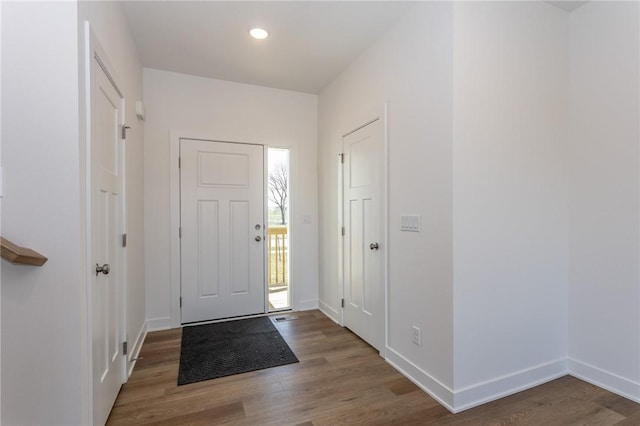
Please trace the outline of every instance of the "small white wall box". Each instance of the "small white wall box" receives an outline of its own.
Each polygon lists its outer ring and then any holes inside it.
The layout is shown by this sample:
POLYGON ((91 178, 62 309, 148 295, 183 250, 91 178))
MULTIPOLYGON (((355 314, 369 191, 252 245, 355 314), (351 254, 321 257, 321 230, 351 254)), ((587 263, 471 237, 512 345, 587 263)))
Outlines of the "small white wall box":
POLYGON ((136 101, 135 107, 136 113, 137 118, 141 121, 144 121, 145 119, 145 113, 144 106, 142 102, 143 101, 136 101))
POLYGON ((416 232, 421 232, 421 215, 401 215, 401 224, 400 229, 401 231, 416 232))

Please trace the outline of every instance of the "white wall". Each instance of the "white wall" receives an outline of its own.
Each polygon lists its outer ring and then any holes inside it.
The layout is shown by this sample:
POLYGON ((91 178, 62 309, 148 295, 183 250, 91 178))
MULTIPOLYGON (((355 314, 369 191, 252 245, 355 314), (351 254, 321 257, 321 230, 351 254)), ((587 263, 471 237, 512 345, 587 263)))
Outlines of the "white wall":
POLYGON ((639 50, 640 46, 639 7, 637 2, 590 2, 570 14, 570 109, 569 130, 571 191, 570 196, 569 343, 570 367, 573 373, 592 382, 614 390, 640 402, 640 303, 639 250, 640 132, 639 82, 640 78, 639 50))
POLYGON ((451 403, 453 349, 452 344, 453 319, 452 290, 451 132, 452 124, 452 4, 434 2, 419 4, 359 58, 319 95, 319 186, 321 205, 320 218, 320 295, 322 309, 337 321, 339 317, 341 292, 338 267, 338 171, 337 154, 342 150, 342 135, 370 118, 367 114, 379 108, 388 100, 389 188, 389 262, 388 339, 387 358, 447 403, 451 403), (401 214, 422 214, 422 233, 399 232, 401 214), (412 344, 411 325, 421 327, 423 344, 419 347, 412 344))
MULTIPOLYGON (((86 268, 84 208, 84 82, 79 73, 83 72, 84 20, 89 19, 123 82, 122 88, 135 99, 142 96, 141 66, 118 3, 93 3, 58 2, 54 3, 3 3, 2 26, 2 128, 4 185, 2 212, 3 236, 21 245, 31 247, 49 257, 48 262, 40 268, 2 263, 2 424, 85 424, 89 422, 89 376, 87 310, 85 286, 86 268)), ((144 324, 144 291, 142 203, 142 128, 127 145, 127 220, 132 242, 127 251, 128 275, 127 331, 134 339, 144 324)), ((127 100, 128 116, 133 123, 133 103, 127 100)))
POLYGON ((566 160, 567 112, 567 13, 542 2, 516 3, 421 3, 322 92, 319 103, 319 187, 321 203, 320 246, 320 306, 335 319, 339 319, 338 238, 336 153, 341 149, 341 136, 364 113, 388 100, 389 182, 389 310, 388 359, 452 409, 456 411, 566 373, 567 237, 566 160), (423 233, 404 233, 397 231, 400 214, 421 213, 423 233), (418 348, 411 343, 411 327, 414 323, 422 329, 423 345, 418 348))
MULTIPOLYGON (((1 348, 2 344, 0 338, 0 424, 2 417, 1 403, 2 399, 1 374, 1 364, 2 366, 1 357, 2 352, 1 348)), ((2 165, 1 146, 2 136, 1 132, 2 126, 2 102, 0 101, 0 166, 2 165)), ((0 51, 1 53, 2 39, 2 2, 0 2, 0 51)), ((2 56, 0 53, 0 99, 2 98, 2 56)), ((2 235, 1 231, 2 227, 2 200, 0 197, 0 235, 2 235)), ((1 288, 2 266, 2 262, 0 260, 0 290, 1 288)), ((0 333, 1 331, 1 301, 0 303, 0 333)), ((0 179, 1 181, 2 175, 0 170, 0 179)))
MULTIPOLYGON (((125 105, 126 123, 133 128, 127 132, 127 140, 125 144, 125 181, 127 246, 125 250, 126 276, 126 339, 129 345, 129 359, 135 358, 136 352, 141 344, 145 326, 144 229, 144 162, 143 123, 137 120, 135 112, 135 102, 142 99, 142 66, 128 23, 118 2, 108 1, 80 1, 78 5, 78 20, 81 52, 84 45, 84 22, 89 21, 91 28, 102 46, 116 72, 119 85, 125 97, 125 105)), ((84 71, 84 57, 81 56, 81 66, 84 71)), ((81 87, 84 87, 84 81, 81 77, 81 87)), ((81 101, 81 112, 84 107, 81 101)))
POLYGON ((78 91, 78 54, 77 7, 76 3, 21 3, 4 2, 2 8, 2 163, 4 175, 4 196, 2 204, 2 235, 20 245, 30 247, 50 258, 43 267, 15 265, 2 261, 1 319, 2 353, 2 424, 37 424, 60 425, 81 424, 82 338, 83 334, 82 309, 85 305, 81 271, 81 238, 78 91))
POLYGON ((170 326, 171 307, 170 290, 170 223, 169 134, 173 130, 202 137, 210 137, 218 140, 256 143, 275 146, 291 147, 291 266, 292 304, 295 309, 317 308, 318 291, 317 230, 317 163, 316 159, 317 133, 317 96, 294 92, 228 82, 149 69, 144 69, 144 94, 147 116, 145 124, 145 223, 147 316, 150 328, 165 328, 170 326), (311 214, 312 224, 302 224, 302 215, 311 214))
POLYGON ((456 406, 460 409, 566 372, 567 240, 566 159, 567 111, 567 12, 540 2, 466 2, 455 4, 454 68, 453 207, 454 213, 454 329, 456 406))

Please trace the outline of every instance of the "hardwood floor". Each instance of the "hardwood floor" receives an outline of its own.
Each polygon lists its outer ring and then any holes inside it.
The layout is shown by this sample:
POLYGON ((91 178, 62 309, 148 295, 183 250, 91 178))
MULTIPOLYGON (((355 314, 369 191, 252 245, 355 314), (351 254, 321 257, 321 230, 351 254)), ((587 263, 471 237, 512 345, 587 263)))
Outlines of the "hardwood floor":
POLYGON ((491 403, 453 415, 390 366, 369 346, 349 331, 338 326, 318 311, 296 313, 300 319, 276 324, 279 330, 299 359, 299 363, 181 386, 176 386, 180 353, 181 329, 150 333, 145 340, 139 360, 128 383, 123 386, 108 421, 110 425, 146 424, 165 425, 326 425, 349 424, 450 425, 640 425, 640 405, 572 377, 568 376, 491 403))

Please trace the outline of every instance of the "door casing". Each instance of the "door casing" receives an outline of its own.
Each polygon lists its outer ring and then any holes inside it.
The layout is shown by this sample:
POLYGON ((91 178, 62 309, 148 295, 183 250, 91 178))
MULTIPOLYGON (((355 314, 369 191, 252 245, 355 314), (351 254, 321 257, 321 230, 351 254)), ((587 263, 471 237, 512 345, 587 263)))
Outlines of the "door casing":
MULTIPOLYGON (((270 145, 257 142, 246 142, 230 141, 224 138, 217 137, 212 133, 205 134, 187 130, 171 129, 170 134, 169 159, 170 193, 170 296, 170 317, 155 322, 152 329, 160 329, 177 328, 182 326, 180 301, 181 293, 181 269, 179 229, 180 225, 180 170, 178 166, 180 155, 180 139, 186 139, 207 140, 232 143, 245 143, 264 146, 264 153, 268 152, 268 147, 279 148, 287 148, 291 154, 294 149, 290 146, 270 145)), ((265 176, 263 193, 267 194, 268 181, 266 177, 268 169, 267 155, 264 155, 264 170, 265 176)), ((268 292, 265 290, 265 300, 264 315, 268 315, 268 292)), ((295 290, 292 282, 290 285, 289 290, 293 306, 295 290)), ((292 225, 290 231, 290 249, 293 253, 291 235, 295 232, 292 225)), ((265 197, 264 210, 264 216, 266 221, 268 204, 265 197)), ((289 189, 291 193, 296 182, 291 182, 289 189)), ((294 211, 294 206, 290 204, 290 216, 294 211)), ((265 248, 264 253, 265 266, 267 261, 265 248)), ((291 263, 294 256, 290 256, 291 263)), ((267 280, 265 267, 265 280, 267 280)))

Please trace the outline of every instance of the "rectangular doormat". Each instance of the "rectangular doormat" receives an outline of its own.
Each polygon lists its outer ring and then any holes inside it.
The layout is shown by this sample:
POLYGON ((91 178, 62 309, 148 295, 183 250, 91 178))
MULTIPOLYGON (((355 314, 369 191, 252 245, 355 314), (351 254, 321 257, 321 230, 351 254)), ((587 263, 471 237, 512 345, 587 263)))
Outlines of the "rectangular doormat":
POLYGON ((195 326, 183 327, 180 362, 178 380, 178 386, 221 377, 299 362, 268 316, 255 318, 195 326))

